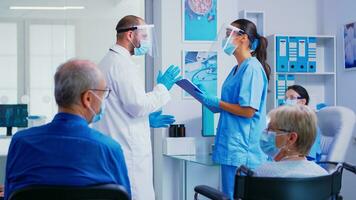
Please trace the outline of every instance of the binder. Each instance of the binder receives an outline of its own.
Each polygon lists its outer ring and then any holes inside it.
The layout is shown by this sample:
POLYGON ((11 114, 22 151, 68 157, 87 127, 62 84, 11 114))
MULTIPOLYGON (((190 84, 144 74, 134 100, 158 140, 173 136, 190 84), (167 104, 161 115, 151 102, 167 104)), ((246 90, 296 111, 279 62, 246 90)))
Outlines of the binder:
POLYGON ((298 63, 297 68, 297 72, 307 72, 307 64, 308 60, 307 51, 307 37, 298 37, 298 56, 297 61, 298 63))
POLYGON ((288 40, 289 52, 288 50, 289 58, 289 72, 297 72, 297 67, 298 63, 297 61, 298 55, 297 48, 298 44, 298 40, 297 37, 289 37, 289 42, 288 40))
POLYGON ((281 106, 281 105, 285 104, 285 93, 287 88, 286 87, 286 76, 284 75, 279 75, 277 76, 276 85, 276 94, 277 106, 281 106))
POLYGON ((276 65, 277 63, 276 71, 279 72, 288 72, 288 37, 284 36, 277 36, 276 39, 276 65))
POLYGON ((293 75, 287 75, 286 89, 287 91, 288 86, 294 85, 295 83, 295 76, 293 75))
MULTIPOLYGON (((197 100, 202 103, 203 102, 200 94, 204 93, 201 90, 189 80, 187 79, 182 79, 178 81, 177 80, 176 84, 191 95, 193 97, 197 100)), ((214 113, 219 112, 219 108, 207 106, 208 109, 214 113)))
POLYGON ((314 37, 309 37, 308 40, 308 72, 316 72, 316 38, 314 37))

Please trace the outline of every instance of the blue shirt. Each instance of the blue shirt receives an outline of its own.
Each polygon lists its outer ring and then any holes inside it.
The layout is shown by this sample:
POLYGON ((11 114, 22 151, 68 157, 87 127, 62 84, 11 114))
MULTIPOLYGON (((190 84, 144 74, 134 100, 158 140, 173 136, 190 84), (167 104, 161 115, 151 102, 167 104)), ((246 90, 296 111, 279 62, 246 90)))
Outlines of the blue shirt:
POLYGON ((125 162, 122 150, 119 144, 112 139, 89 127, 87 121, 79 116, 65 113, 59 113, 54 118, 52 122, 43 126, 35 127, 18 132, 13 137, 9 149, 6 166, 5 193, 5 200, 9 198, 10 194, 16 190, 31 185, 61 185, 82 186, 104 184, 115 184, 122 185, 130 193, 130 185, 125 162))
POLYGON ((239 166, 243 164, 250 168, 255 168, 264 161, 265 161, 267 156, 261 151, 259 142, 261 133, 266 126, 266 103, 268 83, 267 77, 261 64, 255 57, 252 57, 247 59, 239 66, 234 67, 226 79, 223 85, 222 90, 221 100, 233 104, 238 104, 243 107, 250 107, 255 109, 256 111, 252 118, 248 118, 240 116, 224 111, 221 112, 215 140, 215 150, 213 153, 213 159, 216 163, 234 166, 239 166))

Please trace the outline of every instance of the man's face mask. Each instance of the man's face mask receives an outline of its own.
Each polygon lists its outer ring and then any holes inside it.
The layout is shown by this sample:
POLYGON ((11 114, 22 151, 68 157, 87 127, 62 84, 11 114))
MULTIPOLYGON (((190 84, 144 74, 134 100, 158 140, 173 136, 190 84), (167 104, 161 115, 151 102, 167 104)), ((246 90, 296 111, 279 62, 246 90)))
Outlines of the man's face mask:
POLYGON ((152 42, 148 40, 142 40, 140 41, 140 45, 137 49, 137 47, 134 48, 134 55, 139 56, 144 55, 149 52, 149 51, 152 47, 152 42))
POLYGON ((99 112, 100 113, 95 113, 95 112, 90 106, 89 108, 90 110, 93 114, 93 116, 90 122, 90 123, 94 123, 99 121, 103 117, 105 108, 105 104, 104 100, 103 100, 93 92, 92 92, 97 99, 101 102, 101 106, 99 112))

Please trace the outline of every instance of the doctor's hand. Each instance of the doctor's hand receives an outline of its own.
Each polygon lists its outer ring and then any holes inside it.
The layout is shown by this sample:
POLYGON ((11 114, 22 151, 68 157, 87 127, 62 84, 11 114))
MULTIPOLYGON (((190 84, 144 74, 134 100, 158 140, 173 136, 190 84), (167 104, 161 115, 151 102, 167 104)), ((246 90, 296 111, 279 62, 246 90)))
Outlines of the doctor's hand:
POLYGON ((175 122, 174 116, 168 115, 162 115, 162 111, 156 111, 158 112, 154 112, 149 115, 149 123, 151 128, 160 128, 167 127, 173 123, 175 122))
POLYGON ((157 82, 158 84, 162 84, 168 89, 166 90, 170 90, 176 82, 182 79, 182 76, 179 76, 180 72, 180 70, 178 66, 171 65, 165 72, 163 75, 161 71, 160 70, 157 78, 157 82))

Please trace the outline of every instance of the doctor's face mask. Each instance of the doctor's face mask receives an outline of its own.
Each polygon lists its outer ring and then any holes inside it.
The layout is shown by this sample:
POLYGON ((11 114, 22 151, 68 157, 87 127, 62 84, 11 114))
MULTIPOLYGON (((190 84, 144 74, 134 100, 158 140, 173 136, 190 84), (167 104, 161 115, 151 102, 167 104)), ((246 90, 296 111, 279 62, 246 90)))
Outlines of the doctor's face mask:
POLYGON ((134 48, 134 55, 139 56, 148 54, 151 56, 153 56, 155 52, 153 47, 155 46, 153 45, 154 39, 154 30, 153 32, 154 25, 141 25, 133 27, 136 29, 133 31, 134 37, 134 39, 130 41, 134 48))

